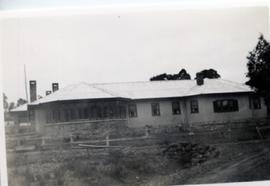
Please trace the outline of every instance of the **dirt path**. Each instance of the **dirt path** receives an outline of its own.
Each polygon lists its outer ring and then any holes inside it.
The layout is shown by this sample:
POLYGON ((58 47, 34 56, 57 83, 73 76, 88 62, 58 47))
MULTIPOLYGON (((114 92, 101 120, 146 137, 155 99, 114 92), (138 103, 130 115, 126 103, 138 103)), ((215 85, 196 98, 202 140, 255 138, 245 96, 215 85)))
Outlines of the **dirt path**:
POLYGON ((262 151, 262 152, 245 157, 244 156, 242 160, 233 160, 235 161, 229 163, 229 165, 222 166, 210 171, 205 173, 205 174, 198 177, 189 179, 186 184, 193 184, 214 183, 237 182, 246 181, 250 181, 263 180, 270 179, 269 169, 270 167, 270 150, 266 150, 262 151))

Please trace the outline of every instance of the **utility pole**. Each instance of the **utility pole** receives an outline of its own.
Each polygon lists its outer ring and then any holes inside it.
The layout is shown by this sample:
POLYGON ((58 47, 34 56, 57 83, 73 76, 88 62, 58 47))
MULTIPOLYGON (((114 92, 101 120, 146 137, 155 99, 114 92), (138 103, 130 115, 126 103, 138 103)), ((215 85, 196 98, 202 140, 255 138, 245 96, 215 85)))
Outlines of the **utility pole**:
POLYGON ((26 67, 24 63, 24 74, 25 86, 25 90, 27 103, 29 103, 28 95, 27 82, 26 71, 26 67))

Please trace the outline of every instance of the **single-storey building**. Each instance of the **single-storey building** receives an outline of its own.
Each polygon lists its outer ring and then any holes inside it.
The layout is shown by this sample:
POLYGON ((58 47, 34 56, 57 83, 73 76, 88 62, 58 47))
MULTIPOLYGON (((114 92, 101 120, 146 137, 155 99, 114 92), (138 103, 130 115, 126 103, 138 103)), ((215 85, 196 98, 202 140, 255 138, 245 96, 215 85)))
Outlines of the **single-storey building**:
POLYGON ((10 109, 10 114, 15 125, 27 125, 29 124, 28 115, 27 108, 27 104, 22 104, 24 105, 21 105, 11 110, 10 109))
POLYGON ((58 90, 47 96, 33 102, 28 105, 29 114, 31 123, 35 125, 38 132, 53 133, 66 136, 78 129, 78 126, 86 125, 93 122, 122 123, 130 127, 134 127, 176 125, 187 128, 204 124, 248 121, 246 120, 265 118, 267 114, 267 110, 262 98, 255 95, 253 91, 246 85, 221 79, 205 79, 201 80, 185 80, 163 81, 131 82, 117 83, 89 84, 84 82, 68 86, 58 90))

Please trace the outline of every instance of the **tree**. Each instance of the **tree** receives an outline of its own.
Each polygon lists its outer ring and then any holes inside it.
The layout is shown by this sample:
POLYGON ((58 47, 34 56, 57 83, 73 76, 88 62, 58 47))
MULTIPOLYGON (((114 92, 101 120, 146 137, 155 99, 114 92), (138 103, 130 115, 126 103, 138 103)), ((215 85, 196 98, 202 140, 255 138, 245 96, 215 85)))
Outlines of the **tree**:
POLYGON ((155 76, 154 75, 151 79, 150 77, 150 81, 154 81, 165 80, 167 79, 167 74, 165 73, 155 76))
POLYGON ((3 94, 3 107, 5 112, 8 111, 9 105, 7 99, 8 101, 8 98, 5 94, 4 92, 3 94))
POLYGON ((18 107, 27 103, 27 100, 21 98, 20 97, 17 101, 16 107, 18 107))
POLYGON ((219 78, 221 77, 216 70, 212 69, 206 69, 201 71, 197 73, 196 72, 196 77, 199 75, 201 75, 202 78, 206 78, 213 79, 219 78))
POLYGON ((187 73, 185 69, 181 69, 178 74, 179 78, 179 79, 184 80, 184 79, 187 80, 191 79, 191 78, 190 74, 187 73))
POLYGON ((185 69, 181 69, 179 73, 177 74, 169 74, 165 73, 155 76, 154 75, 151 79, 150 77, 150 81, 154 81, 167 80, 182 80, 191 79, 190 75, 187 73, 185 69))
POLYGON ((261 34, 259 38, 258 37, 258 42, 255 48, 251 51, 247 57, 248 61, 247 63, 248 73, 245 75, 250 79, 245 83, 248 85, 253 89, 254 89, 256 93, 264 97, 265 103, 267 107, 267 112, 269 116, 270 114, 270 43, 266 40, 262 34, 261 34))
POLYGON ((13 102, 11 102, 8 107, 8 111, 9 111, 15 108, 15 103, 13 102))

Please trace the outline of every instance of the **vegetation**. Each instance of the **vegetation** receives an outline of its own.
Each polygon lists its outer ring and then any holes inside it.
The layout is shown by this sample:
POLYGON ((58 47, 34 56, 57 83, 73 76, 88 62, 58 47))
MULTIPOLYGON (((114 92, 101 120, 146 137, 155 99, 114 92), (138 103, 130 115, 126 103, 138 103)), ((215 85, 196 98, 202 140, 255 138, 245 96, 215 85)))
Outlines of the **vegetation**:
POLYGON ((18 107, 27 103, 27 100, 21 98, 20 97, 17 101, 16 107, 18 107))
POLYGON ((196 77, 201 76, 202 78, 206 78, 213 79, 219 78, 221 77, 216 70, 212 69, 206 69, 201 71, 197 73, 196 72, 196 77))
POLYGON ((259 39, 258 37, 258 42, 255 48, 251 51, 247 57, 248 61, 247 64, 248 72, 246 76, 250 79, 245 83, 248 85, 252 88, 260 95, 264 97, 267 108, 267 112, 269 116, 270 114, 270 43, 265 39, 263 35, 260 35, 259 39))
POLYGON ((4 92, 2 96, 3 96, 3 107, 5 112, 8 111, 9 105, 7 99, 8 101, 8 98, 4 92))
POLYGON ((155 76, 151 78, 150 77, 150 81, 168 80, 187 80, 191 79, 190 73, 189 75, 185 69, 181 69, 178 74, 169 74, 165 73, 155 76))
MULTIPOLYGON (((150 81, 170 80, 190 80, 191 78, 190 74, 184 69, 181 69, 178 74, 169 74, 165 73, 154 76, 150 78, 150 81)), ((202 78, 208 78, 210 79, 219 78, 221 77, 216 70, 212 69, 206 69, 201 71, 197 73, 196 74, 195 80, 198 75, 201 75, 202 78)))
POLYGON ((8 98, 6 94, 4 92, 3 95, 3 104, 4 112, 8 112, 13 109, 22 105, 26 104, 27 102, 28 101, 22 98, 20 98, 18 99, 16 104, 13 102, 8 102, 8 98))

